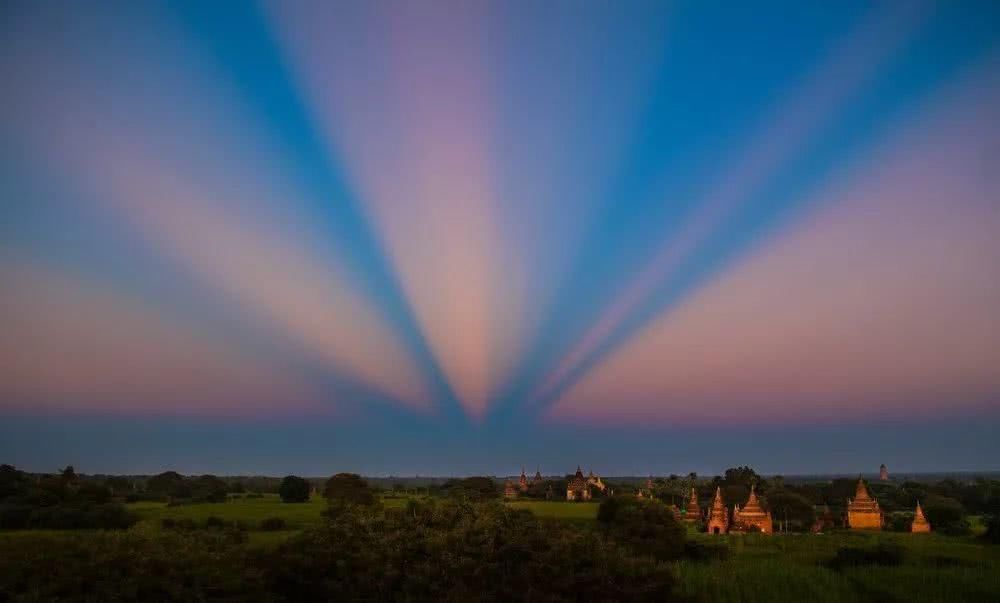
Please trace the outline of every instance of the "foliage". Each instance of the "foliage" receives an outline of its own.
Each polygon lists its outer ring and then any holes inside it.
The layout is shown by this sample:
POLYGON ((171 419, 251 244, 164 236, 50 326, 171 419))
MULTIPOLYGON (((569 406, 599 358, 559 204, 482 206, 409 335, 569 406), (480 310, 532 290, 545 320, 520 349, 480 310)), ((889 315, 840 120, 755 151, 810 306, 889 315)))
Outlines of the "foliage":
POLYGON ((771 489, 766 498, 766 504, 772 514, 773 519, 777 522, 787 520, 789 529, 796 531, 809 531, 816 519, 815 509, 811 501, 798 493, 783 488, 781 489, 771 489))
POLYGON ((701 562, 718 561, 724 561, 730 557, 730 549, 727 543, 723 542, 715 542, 695 541, 694 540, 685 542, 683 555, 685 559, 701 562))
POLYGON ((283 502, 288 503, 301 503, 309 501, 311 487, 308 481, 298 476, 290 475, 284 478, 279 488, 279 494, 283 502))
POLYGON ((994 515, 989 517, 986 524, 987 528, 983 536, 984 540, 992 544, 1000 544, 1000 515, 994 515))
POLYGON ((338 473, 327 480, 324 491, 325 496, 331 505, 340 504, 369 506, 375 504, 375 498, 366 481, 356 474, 350 473, 338 473))
POLYGON ((57 476, 46 476, 35 482, 10 465, 2 465, 0 471, 0 529, 124 529, 134 524, 137 519, 121 504, 110 502, 111 494, 107 487, 96 483, 77 484, 79 479, 70 465, 57 476))
POLYGON ((452 497, 478 502, 497 499, 500 493, 496 483, 492 478, 488 477, 477 476, 460 479, 448 480, 441 488, 452 497))
POLYGON ((674 577, 669 567, 648 559, 630 556, 613 544, 586 530, 571 529, 555 523, 541 523, 530 514, 498 503, 475 504, 453 499, 440 504, 412 504, 406 509, 380 511, 376 508, 355 507, 331 520, 327 525, 283 544, 265 561, 265 582, 288 600, 330 600, 344 597, 385 600, 560 600, 573 599, 614 600, 671 599, 674 577))
POLYGON ((965 511, 961 503, 953 498, 937 495, 930 495, 922 506, 926 517, 934 530, 940 533, 954 535, 968 535, 971 531, 969 524, 965 517, 965 511))
POLYGON ((675 518, 671 509, 664 504, 656 501, 638 500, 630 496, 614 496, 606 499, 601 503, 598 513, 598 520, 615 540, 639 553, 651 555, 660 560, 671 560, 679 558, 683 554, 686 530, 675 518))
POLYGON ((897 544, 883 543, 873 547, 843 547, 838 549, 834 558, 827 563, 832 569, 841 570, 848 567, 865 566, 899 566, 903 561, 904 549, 897 544))
POLYGON ((287 524, 286 524, 285 520, 279 517, 269 517, 261 521, 259 525, 260 529, 266 531, 275 531, 284 530, 287 524))

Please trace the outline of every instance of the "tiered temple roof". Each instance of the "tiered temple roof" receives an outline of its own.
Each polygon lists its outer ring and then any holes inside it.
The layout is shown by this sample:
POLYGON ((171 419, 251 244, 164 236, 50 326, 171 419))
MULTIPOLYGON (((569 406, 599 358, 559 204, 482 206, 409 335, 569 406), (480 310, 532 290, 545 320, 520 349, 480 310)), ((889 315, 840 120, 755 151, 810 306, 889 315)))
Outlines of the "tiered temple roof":
POLYGON ((923 512, 918 500, 916 507, 913 521, 911 525, 911 533, 928 533, 931 531, 931 527, 923 512))
POLYGON ((852 529, 868 529, 881 530, 883 522, 883 514, 877 500, 870 495, 863 479, 859 478, 854 499, 847 499, 847 519, 848 527, 852 529))
POLYGON ((528 483, 528 479, 525 473, 524 467, 522 465, 522 470, 519 479, 518 487, 521 492, 527 492, 529 484, 528 483))
POLYGON ((532 479, 532 483, 539 483, 543 481, 543 477, 541 473, 540 472, 540 468, 536 468, 536 473, 532 479))
POLYGON ((684 519, 690 522, 695 522, 701 520, 701 513, 695 488, 692 487, 686 509, 684 519))
POLYGON ((729 514, 722 497, 721 492, 721 487, 718 487, 711 507, 709 510, 707 525, 707 532, 714 534, 724 534, 728 531, 729 523, 729 514))
POLYGON ((579 466, 578 467, 576 473, 569 481, 567 485, 567 500, 585 500, 590 498, 590 493, 587 480, 579 466))
POLYGON ((738 505, 734 507, 733 520, 733 530, 740 531, 751 531, 756 529, 763 533, 773 533, 773 526, 771 514, 763 509, 755 493, 755 485, 751 485, 751 489, 747 503, 741 509, 738 505))

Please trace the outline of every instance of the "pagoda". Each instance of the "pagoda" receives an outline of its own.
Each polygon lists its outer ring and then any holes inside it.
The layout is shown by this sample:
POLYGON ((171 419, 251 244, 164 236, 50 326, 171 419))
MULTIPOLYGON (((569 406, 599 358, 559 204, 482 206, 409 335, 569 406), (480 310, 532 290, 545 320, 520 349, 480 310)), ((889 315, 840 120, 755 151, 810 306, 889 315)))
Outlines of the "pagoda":
POLYGON ((847 500, 847 525, 850 529, 861 530, 881 530, 883 525, 883 514, 877 500, 870 495, 863 479, 859 477, 855 498, 847 500))
POLYGON ((588 481, 584 476, 579 466, 576 473, 567 483, 567 489, 566 498, 568 501, 583 500, 589 500, 591 497, 588 481))
POLYGON ((729 521, 729 514, 721 495, 721 487, 717 487, 717 490, 712 505, 709 511, 707 523, 707 532, 711 534, 724 534, 728 531, 729 521))
POLYGON ((508 479, 505 484, 504 493, 504 499, 516 499, 518 496, 518 492, 513 482, 508 479))
POLYGON ((760 504, 755 492, 755 485, 752 483, 748 501, 741 509, 738 505, 734 506, 732 531, 745 532, 758 531, 762 533, 773 533, 773 524, 770 512, 766 512, 760 504))
POLYGON ((911 526, 911 533, 927 533, 931 532, 931 528, 930 524, 926 518, 918 500, 916 507, 914 517, 911 526))
POLYGON ((518 488, 522 493, 527 492, 529 486, 528 479, 525 473, 524 467, 522 465, 522 470, 519 479, 518 488))
POLYGON ((698 522, 701 518, 701 514, 698 502, 698 499, 696 491, 694 487, 692 487, 684 518, 687 522, 698 522))
POLYGON ((532 484, 540 483, 543 481, 543 477, 541 473, 540 472, 540 468, 536 466, 536 473, 532 479, 532 484))
POLYGON ((880 475, 879 477, 880 481, 889 481, 889 475, 886 464, 881 464, 880 469, 880 475))

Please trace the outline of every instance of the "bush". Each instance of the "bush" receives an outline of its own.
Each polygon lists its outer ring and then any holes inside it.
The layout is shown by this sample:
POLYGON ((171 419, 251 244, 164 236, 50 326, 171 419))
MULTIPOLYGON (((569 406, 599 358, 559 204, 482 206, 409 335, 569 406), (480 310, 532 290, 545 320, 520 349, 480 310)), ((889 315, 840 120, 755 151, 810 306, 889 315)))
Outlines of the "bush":
POLYGON ((995 515, 987 518, 987 528, 985 534, 983 535, 983 539, 992 544, 1000 544, 1000 515, 995 515))
POLYGON ((699 562, 722 561, 729 559, 730 555, 730 550, 728 545, 722 542, 714 543, 694 541, 687 541, 684 547, 684 557, 690 560, 699 562))
POLYGON ((664 504, 656 501, 640 501, 630 496, 606 498, 598 509, 598 519, 605 527, 607 533, 626 546, 639 553, 651 555, 660 560, 671 560, 680 558, 684 552, 686 530, 676 519, 671 509, 664 504))
POLYGON ((310 495, 311 487, 308 481, 298 476, 290 475, 283 479, 279 488, 279 494, 283 502, 288 503, 303 503, 308 501, 310 495))
POLYGON ((259 528, 264 531, 278 531, 286 529, 286 523, 284 519, 279 517, 271 517, 261 520, 259 528))
POLYGON ((957 499, 941 496, 933 495, 928 497, 923 506, 924 514, 934 530, 947 534, 954 524, 960 532, 961 525, 965 518, 965 509, 957 499))
POLYGON ((326 482, 325 491, 325 496, 331 504, 341 504, 369 506, 375 504, 375 499, 366 481, 356 474, 348 473, 340 473, 333 476, 326 482))
POLYGON ((216 516, 210 516, 206 518, 205 527, 211 529, 219 529, 227 527, 227 522, 221 518, 216 516))
POLYGON ((904 557, 904 550, 900 545, 883 543, 871 548, 855 547, 842 547, 838 549, 835 556, 828 564, 832 569, 839 570, 850 567, 865 566, 881 566, 892 567, 901 565, 904 557))

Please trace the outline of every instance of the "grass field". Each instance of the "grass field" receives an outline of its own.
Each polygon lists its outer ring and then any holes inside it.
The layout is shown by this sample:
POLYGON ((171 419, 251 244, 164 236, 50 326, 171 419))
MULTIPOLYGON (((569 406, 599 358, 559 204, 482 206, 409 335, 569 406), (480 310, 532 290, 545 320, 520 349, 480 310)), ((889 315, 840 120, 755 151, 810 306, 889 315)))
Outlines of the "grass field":
POLYGON ((599 504, 587 502, 547 501, 516 501, 507 503, 509 507, 529 510, 538 518, 582 521, 596 520, 599 504))
POLYGON ((726 542, 732 552, 731 559, 706 563, 683 561, 677 567, 682 593, 703 601, 807 600, 813 602, 860 600, 887 601, 998 601, 1000 596, 1000 550, 970 539, 927 535, 835 532, 821 535, 808 534, 767 536, 751 535, 712 536, 701 534, 693 537, 703 541, 726 542), (881 543, 898 544, 904 548, 903 564, 893 567, 867 566, 834 571, 825 564, 841 546, 870 547, 881 543))
MULTIPOLYGON (((1000 547, 987 546, 975 539, 927 535, 837 532, 822 534, 712 536, 693 532, 688 537, 699 542, 727 543, 730 552, 729 559, 697 562, 687 560, 676 563, 680 591, 697 601, 806 601, 813 602, 860 600, 883 601, 1000 601, 1000 547), (840 547, 871 547, 882 543, 895 543, 904 548, 903 562, 896 566, 868 566, 835 570, 827 566, 840 547)), ((141 520, 132 530, 154 534, 162 530, 162 519, 191 520, 202 525, 211 515, 229 522, 241 521, 249 528, 249 545, 268 548, 321 521, 326 500, 317 497, 303 504, 284 504, 274 495, 257 498, 237 498, 225 503, 170 506, 160 503, 135 503, 128 506, 141 520), (276 531, 260 531, 259 521, 273 517, 284 519, 287 529, 276 531)), ((515 501, 507 503, 511 508, 526 509, 543 519, 578 522, 595 522, 598 503, 515 501)), ((86 532, 36 531, 0 531, 0 540, 58 536, 77 537, 86 532)), ((383 503, 390 508, 404 506, 407 498, 384 498, 383 503)))

